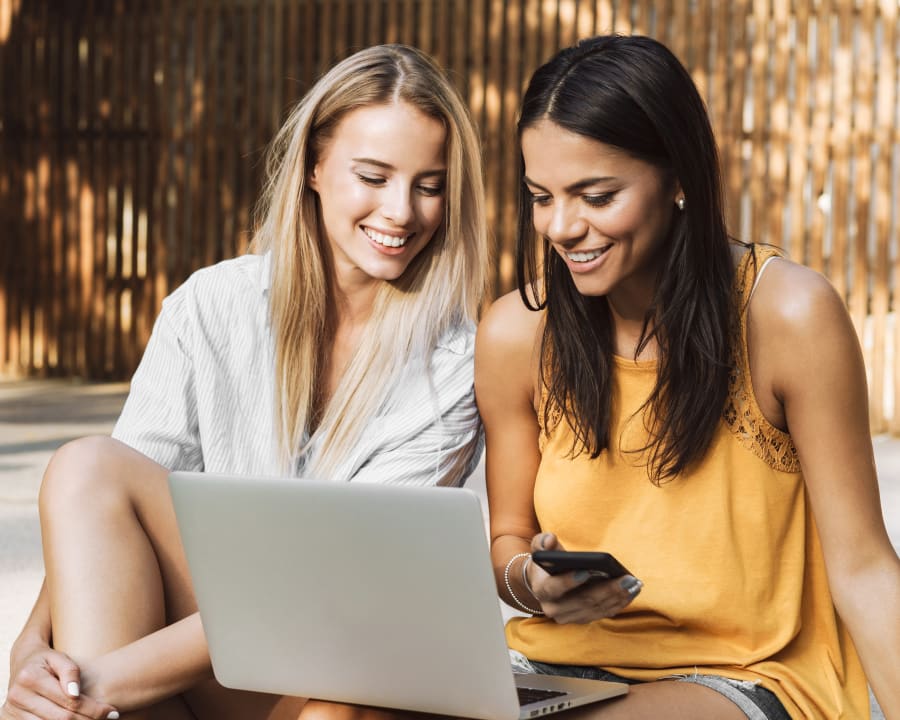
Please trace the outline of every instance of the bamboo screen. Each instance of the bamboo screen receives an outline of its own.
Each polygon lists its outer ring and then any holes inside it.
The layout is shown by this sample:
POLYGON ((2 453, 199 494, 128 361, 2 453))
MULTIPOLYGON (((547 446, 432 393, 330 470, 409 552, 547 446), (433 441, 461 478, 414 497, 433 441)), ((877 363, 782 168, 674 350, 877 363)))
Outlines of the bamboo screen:
POLYGON ((531 71, 559 47, 596 32, 645 33, 664 41, 685 61, 706 98, 719 140, 728 190, 729 222, 734 235, 784 246, 793 258, 825 273, 845 298, 864 346, 870 384, 873 431, 900 431, 897 307, 900 163, 898 120, 898 1, 885 0, 312 0, 0 0, 0 372, 9 375, 72 375, 96 378, 127 378, 139 359, 162 298, 194 269, 244 251, 260 181, 262 151, 291 104, 329 64, 360 47, 381 42, 406 42, 429 51, 452 72, 483 132, 491 228, 497 242, 495 293, 512 287, 516 149, 511 131, 521 87, 531 71))

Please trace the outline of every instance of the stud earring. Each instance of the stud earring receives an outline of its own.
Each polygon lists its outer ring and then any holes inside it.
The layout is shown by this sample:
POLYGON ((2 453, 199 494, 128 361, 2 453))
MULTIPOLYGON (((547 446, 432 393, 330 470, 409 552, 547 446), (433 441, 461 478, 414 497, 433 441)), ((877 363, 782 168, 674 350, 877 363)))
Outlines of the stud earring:
POLYGON ((678 198, 676 202, 678 208, 682 211, 685 209, 686 201, 685 203, 685 199, 682 195, 682 197, 678 198))

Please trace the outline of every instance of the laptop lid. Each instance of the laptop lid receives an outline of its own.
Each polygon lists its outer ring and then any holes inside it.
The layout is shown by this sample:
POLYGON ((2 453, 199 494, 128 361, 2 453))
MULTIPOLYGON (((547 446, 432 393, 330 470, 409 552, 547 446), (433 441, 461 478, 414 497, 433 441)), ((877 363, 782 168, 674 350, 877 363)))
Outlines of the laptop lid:
MULTIPOLYGON (((227 687, 459 716, 513 720, 521 715, 506 645, 480 505, 477 495, 465 489, 317 482, 308 480, 238 477, 216 474, 177 472, 170 475, 170 486, 216 678, 227 687)), ((624 685, 588 682, 597 699, 623 693, 624 685)), ((544 703, 554 710, 563 703, 544 703)))

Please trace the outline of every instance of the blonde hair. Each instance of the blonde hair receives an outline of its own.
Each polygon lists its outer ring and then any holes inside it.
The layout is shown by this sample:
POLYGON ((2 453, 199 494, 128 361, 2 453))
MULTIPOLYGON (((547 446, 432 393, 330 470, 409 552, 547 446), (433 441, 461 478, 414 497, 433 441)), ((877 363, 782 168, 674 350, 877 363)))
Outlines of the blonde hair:
POLYGON ((338 63, 315 84, 293 110, 270 147, 267 162, 267 179, 259 205, 252 251, 273 253, 269 303, 275 353, 275 403, 284 470, 291 471, 303 456, 308 471, 327 479, 360 438, 367 423, 390 397, 405 373, 426 370, 436 343, 451 327, 474 319, 486 286, 489 263, 480 147, 477 133, 462 99, 435 62, 419 50, 401 45, 382 45, 365 49, 338 63), (334 336, 333 280, 328 243, 322 235, 316 196, 308 182, 309 174, 341 119, 356 108, 405 101, 426 115, 440 120, 446 129, 446 179, 443 223, 398 280, 384 282, 375 299, 371 323, 328 404, 317 408, 317 393, 334 336), (307 429, 318 419, 314 433, 306 438, 307 429))

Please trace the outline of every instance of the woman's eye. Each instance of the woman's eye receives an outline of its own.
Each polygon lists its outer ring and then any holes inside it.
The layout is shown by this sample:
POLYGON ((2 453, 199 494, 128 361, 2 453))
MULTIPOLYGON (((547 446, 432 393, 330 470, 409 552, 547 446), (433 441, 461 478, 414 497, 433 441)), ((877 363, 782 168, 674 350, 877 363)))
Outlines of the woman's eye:
POLYGON ((385 184, 386 180, 382 177, 366 175, 365 174, 357 173, 357 177, 366 184, 373 186, 381 186, 385 184))
POLYGON ((545 194, 540 194, 530 193, 530 200, 532 205, 545 206, 550 203, 550 196, 545 194))
POLYGON ((613 199, 615 193, 600 193, 602 194, 584 195, 582 196, 584 201, 589 205, 593 207, 601 207, 610 203, 613 199))
POLYGON ((437 196, 443 193, 444 189, 443 185, 418 185, 418 191, 422 194, 426 196, 431 197, 437 196))

